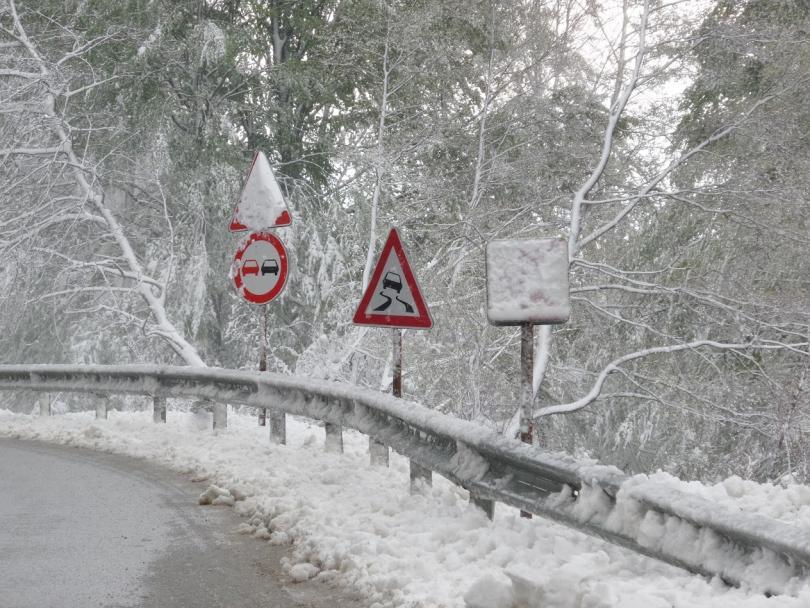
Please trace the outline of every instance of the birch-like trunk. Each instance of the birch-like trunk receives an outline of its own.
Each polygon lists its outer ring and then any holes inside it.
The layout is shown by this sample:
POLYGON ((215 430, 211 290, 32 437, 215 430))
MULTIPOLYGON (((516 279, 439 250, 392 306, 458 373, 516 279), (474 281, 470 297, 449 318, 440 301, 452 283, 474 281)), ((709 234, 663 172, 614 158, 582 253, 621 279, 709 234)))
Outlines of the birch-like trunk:
POLYGON ((374 163, 375 167, 375 183, 371 203, 369 233, 369 242, 362 280, 362 291, 367 290, 375 257, 376 235, 378 211, 384 177, 384 163, 385 145, 384 140, 388 107, 390 69, 389 64, 390 38, 391 29, 390 14, 388 14, 386 19, 386 34, 383 58, 383 75, 378 124, 374 163))

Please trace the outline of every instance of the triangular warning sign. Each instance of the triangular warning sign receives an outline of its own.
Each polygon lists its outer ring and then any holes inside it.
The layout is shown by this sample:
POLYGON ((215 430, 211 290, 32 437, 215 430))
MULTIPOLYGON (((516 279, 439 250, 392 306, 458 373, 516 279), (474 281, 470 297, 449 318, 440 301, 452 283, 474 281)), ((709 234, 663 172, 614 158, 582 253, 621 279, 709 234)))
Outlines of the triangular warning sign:
POLYGON ((241 193, 239 202, 234 212, 229 229, 233 232, 264 229, 290 225, 291 217, 287 206, 269 163, 263 151, 256 151, 241 193))
POLYGON ((385 243, 367 288, 361 300, 353 319, 353 324, 389 327, 424 329, 432 328, 432 320, 406 256, 396 228, 392 228, 385 243))

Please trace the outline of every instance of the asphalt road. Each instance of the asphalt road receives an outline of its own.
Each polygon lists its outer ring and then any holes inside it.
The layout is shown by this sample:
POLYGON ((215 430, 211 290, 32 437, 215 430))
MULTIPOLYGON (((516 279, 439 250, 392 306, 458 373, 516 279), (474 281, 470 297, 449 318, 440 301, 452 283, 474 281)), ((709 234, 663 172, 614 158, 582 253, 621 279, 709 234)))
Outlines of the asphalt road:
POLYGON ((85 450, 14 440, 0 440, 0 608, 251 608, 255 607, 290 608, 360 608, 361 601, 318 581, 296 584, 284 580, 279 564, 286 550, 234 532, 241 521, 230 507, 198 507, 197 498, 206 485, 193 483, 176 473, 140 460, 85 450))

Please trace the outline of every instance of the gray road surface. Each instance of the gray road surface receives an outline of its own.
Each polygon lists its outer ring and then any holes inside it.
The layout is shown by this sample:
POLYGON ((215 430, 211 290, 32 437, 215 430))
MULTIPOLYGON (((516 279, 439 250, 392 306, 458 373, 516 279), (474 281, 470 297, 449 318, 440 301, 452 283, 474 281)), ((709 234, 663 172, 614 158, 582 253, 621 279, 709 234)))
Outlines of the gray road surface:
POLYGON ((285 550, 234 532, 241 520, 227 507, 200 507, 195 503, 205 485, 191 483, 178 474, 146 462, 125 457, 39 443, 0 439, 0 608, 249 608, 258 607, 359 608, 363 603, 327 585, 314 582, 295 584, 284 580, 278 563, 285 550))

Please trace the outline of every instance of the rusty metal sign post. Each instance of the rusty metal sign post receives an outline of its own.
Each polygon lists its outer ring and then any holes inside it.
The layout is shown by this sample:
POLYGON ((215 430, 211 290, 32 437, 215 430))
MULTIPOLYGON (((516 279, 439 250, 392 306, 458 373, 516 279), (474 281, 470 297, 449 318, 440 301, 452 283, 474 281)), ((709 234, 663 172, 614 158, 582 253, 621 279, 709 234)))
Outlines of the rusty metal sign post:
MULTIPOLYGON (((534 367, 534 325, 562 324, 568 321, 570 314, 567 243, 560 239, 535 239, 531 240, 498 240, 488 243, 486 250, 487 290, 487 314, 490 324, 498 326, 520 325, 521 329, 520 344, 520 410, 519 439, 526 443, 533 444, 534 426, 533 420, 534 404, 533 377, 534 367)), ((531 514, 521 511, 521 516, 530 518, 531 514)))
MULTIPOLYGON (((259 369, 260 372, 267 372, 267 305, 262 305, 261 310, 261 323, 260 346, 259 369)), ((267 408, 260 408, 258 415, 258 426, 266 426, 266 422, 267 408)))

